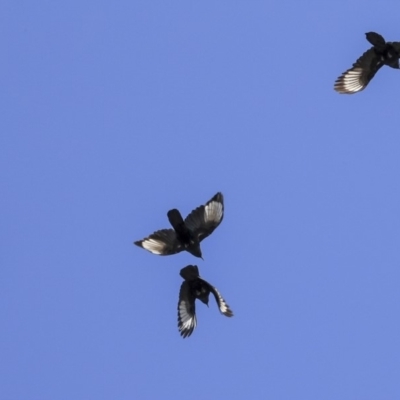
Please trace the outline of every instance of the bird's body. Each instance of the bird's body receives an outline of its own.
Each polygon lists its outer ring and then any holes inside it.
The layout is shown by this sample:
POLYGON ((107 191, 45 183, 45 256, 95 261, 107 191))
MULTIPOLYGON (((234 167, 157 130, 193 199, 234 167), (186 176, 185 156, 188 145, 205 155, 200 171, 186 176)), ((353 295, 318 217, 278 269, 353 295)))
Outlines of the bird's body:
POLYGON ((374 46, 368 50, 354 63, 352 67, 343 73, 335 82, 334 89, 341 94, 354 94, 364 89, 375 75, 378 70, 384 65, 390 66, 391 68, 398 69, 400 68, 399 62, 400 56, 400 42, 386 42, 380 34, 373 32, 368 32, 366 35, 367 40, 374 46))
POLYGON ((217 193, 214 197, 205 204, 192 211, 184 220, 177 209, 169 210, 167 214, 170 223, 174 229, 163 229, 155 232, 144 239, 134 242, 138 246, 158 255, 170 255, 178 253, 182 251, 187 251, 197 257, 202 258, 202 254, 200 246, 200 242, 212 233, 222 221, 224 213, 224 205, 222 193, 217 193))
POLYGON ((189 252, 197 257, 202 257, 199 240, 197 240, 196 236, 186 225, 180 213, 177 209, 171 209, 167 214, 169 221, 173 227, 175 231, 177 239, 182 245, 183 249, 189 252))
POLYGON ((232 317, 233 313, 217 289, 199 276, 198 266, 188 265, 180 271, 180 275, 185 279, 180 288, 178 307, 178 326, 181 336, 186 337, 190 336, 197 325, 197 321, 195 311, 195 300, 198 299, 208 306, 210 292, 214 295, 217 304, 221 313, 228 317, 232 317))

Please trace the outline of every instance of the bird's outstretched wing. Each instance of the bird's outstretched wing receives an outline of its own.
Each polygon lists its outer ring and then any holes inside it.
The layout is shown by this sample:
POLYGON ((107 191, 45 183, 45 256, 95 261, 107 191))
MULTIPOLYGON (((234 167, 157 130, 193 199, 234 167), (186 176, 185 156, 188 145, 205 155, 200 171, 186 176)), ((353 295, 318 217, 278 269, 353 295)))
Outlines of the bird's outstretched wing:
POLYGON ((222 296, 217 289, 206 281, 202 279, 201 280, 209 287, 211 294, 212 292, 214 296, 218 306, 221 313, 228 317, 232 317, 233 313, 229 306, 223 298, 222 296))
POLYGON ((179 295, 178 308, 178 326, 181 336, 185 338, 191 335, 197 324, 195 312, 195 297, 191 292, 189 283, 186 281, 184 281, 181 286, 179 295))
POLYGON ((382 67, 383 63, 373 48, 369 48, 353 65, 353 67, 344 72, 335 82, 334 89, 341 94, 353 94, 365 89, 365 88, 374 76, 378 70, 382 67))
POLYGON ((144 239, 143 240, 135 241, 134 244, 147 250, 154 254, 161 255, 170 255, 175 254, 180 252, 184 249, 181 244, 177 238, 174 229, 164 229, 155 232, 144 239))
POLYGON ((222 193, 217 193, 214 197, 205 204, 199 207, 194 210, 187 216, 185 220, 185 224, 193 234, 193 235, 197 236, 199 241, 201 241, 212 233, 218 226, 222 221, 224 214, 224 204, 223 197, 222 193))

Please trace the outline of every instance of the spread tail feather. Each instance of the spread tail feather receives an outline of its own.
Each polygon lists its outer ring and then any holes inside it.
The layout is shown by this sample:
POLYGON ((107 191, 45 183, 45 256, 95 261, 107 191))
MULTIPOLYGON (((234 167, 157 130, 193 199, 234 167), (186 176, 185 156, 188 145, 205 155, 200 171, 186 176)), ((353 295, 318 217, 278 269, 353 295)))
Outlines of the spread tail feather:
POLYGON ((366 33, 366 35, 367 40, 379 51, 382 52, 385 50, 386 44, 385 40, 384 39, 381 35, 374 32, 370 32, 366 33))
POLYGON ((170 223, 175 230, 175 231, 180 232, 185 229, 185 226, 184 221, 180 213, 177 209, 173 209, 169 211, 168 211, 167 215, 170 223))

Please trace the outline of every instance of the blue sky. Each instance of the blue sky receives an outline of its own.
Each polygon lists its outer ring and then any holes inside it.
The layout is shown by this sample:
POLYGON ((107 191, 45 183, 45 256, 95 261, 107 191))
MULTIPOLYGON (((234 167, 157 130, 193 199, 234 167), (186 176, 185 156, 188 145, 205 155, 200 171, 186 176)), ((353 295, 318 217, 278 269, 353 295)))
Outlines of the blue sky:
POLYGON ((39 2, 5 1, 0 4, 1 79, 0 160, 1 211, 0 240, 0 400, 117 399, 319 399, 396 400, 400 398, 400 267, 400 186, 399 71, 383 67, 364 92, 347 97, 333 91, 333 83, 369 46, 364 32, 377 31, 390 41, 400 41, 399 4, 385 1, 287 2, 87 1, 39 2), (157 229, 169 227, 166 212, 177 207, 185 215, 220 191, 225 197, 225 219, 215 232, 202 243, 204 262, 186 253, 165 257, 153 255, 131 244, 157 229), (177 302, 181 280, 178 270, 189 264, 198 264, 202 276, 218 288, 236 315, 229 319, 220 314, 214 302, 197 305, 198 327, 190 338, 182 339, 177 330, 177 302))

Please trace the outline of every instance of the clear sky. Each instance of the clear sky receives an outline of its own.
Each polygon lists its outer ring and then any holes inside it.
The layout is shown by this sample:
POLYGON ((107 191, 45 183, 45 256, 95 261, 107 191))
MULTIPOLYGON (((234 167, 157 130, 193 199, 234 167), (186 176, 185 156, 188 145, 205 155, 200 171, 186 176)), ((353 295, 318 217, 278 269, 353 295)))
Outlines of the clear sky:
POLYGON ((119 1, 2 1, 0 5, 0 103, 0 206, 0 400, 175 399, 400 400, 400 71, 383 67, 364 92, 348 96, 333 91, 334 80, 369 47, 364 32, 376 31, 391 41, 400 41, 400 2, 366 0, 325 2, 277 1, 119 1), (132 242, 169 225, 166 212, 177 207, 185 215, 220 191, 225 196, 225 217, 219 228, 202 243, 204 261, 186 253, 161 258, 135 246, 132 242), (219 313, 214 301, 197 304, 198 326, 192 336, 182 340, 177 329, 177 301, 181 281, 178 270, 189 264, 197 264, 203 277, 217 287, 236 315, 229 319, 219 313))

